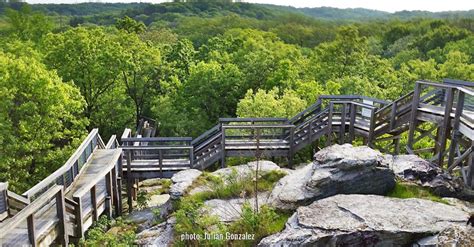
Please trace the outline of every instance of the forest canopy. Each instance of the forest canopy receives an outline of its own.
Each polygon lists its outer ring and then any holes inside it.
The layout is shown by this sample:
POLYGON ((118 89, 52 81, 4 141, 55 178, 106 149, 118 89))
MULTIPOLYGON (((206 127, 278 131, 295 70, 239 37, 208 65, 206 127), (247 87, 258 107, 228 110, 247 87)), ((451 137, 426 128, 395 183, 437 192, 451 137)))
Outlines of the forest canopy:
POLYGON ((344 10, 345 15, 338 19, 335 9, 312 10, 240 3, 198 2, 194 3, 134 4, 29 5, 20 3, 0 4, 0 125, 2 132, 0 139, 0 181, 9 181, 13 190, 22 191, 36 183, 62 165, 89 130, 98 127, 105 140, 112 134, 120 134, 125 127, 133 127, 141 116, 157 119, 159 136, 196 136, 217 123, 219 117, 290 117, 314 102, 320 95, 355 94, 392 100, 412 90, 416 80, 430 80, 439 81, 445 78, 474 81, 474 19, 471 11, 451 13, 401 13, 391 16, 380 16, 376 13, 344 10))

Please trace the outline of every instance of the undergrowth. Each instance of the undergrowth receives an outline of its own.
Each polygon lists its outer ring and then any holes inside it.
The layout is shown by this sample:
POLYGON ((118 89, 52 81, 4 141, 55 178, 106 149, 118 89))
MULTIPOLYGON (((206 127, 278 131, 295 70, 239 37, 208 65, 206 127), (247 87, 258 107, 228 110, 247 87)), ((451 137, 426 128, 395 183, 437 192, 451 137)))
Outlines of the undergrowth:
POLYGON ((405 199, 408 198, 416 198, 425 199, 429 200, 446 204, 450 204, 447 201, 436 195, 435 195, 429 190, 418 185, 399 182, 397 180, 397 182, 393 190, 388 193, 387 196, 392 197, 405 199))
POLYGON ((257 191, 255 191, 253 174, 240 175, 234 168, 230 174, 222 178, 209 173, 203 173, 194 183, 192 187, 205 186, 210 190, 201 192, 181 198, 175 205, 176 210, 174 214, 176 218, 174 246, 254 246, 264 237, 280 231, 284 228, 285 223, 290 215, 288 213, 280 212, 266 205, 261 206, 258 212, 252 208, 248 202, 243 205, 240 220, 227 224, 220 222, 218 217, 205 214, 205 208, 204 201, 217 198, 222 199, 226 199, 239 197, 244 198, 251 198, 258 192, 271 190, 276 182, 287 174, 282 171, 277 171, 261 172, 257 185, 257 191), (251 236, 251 238, 246 240, 232 238, 232 236, 251 236), (190 233, 200 237, 200 240, 187 238, 190 233))
POLYGON ((86 239, 81 239, 78 246, 133 246, 136 238, 135 229, 136 231, 136 226, 130 222, 124 220, 120 217, 114 220, 110 220, 105 216, 101 216, 97 222, 89 229, 86 235, 86 239))

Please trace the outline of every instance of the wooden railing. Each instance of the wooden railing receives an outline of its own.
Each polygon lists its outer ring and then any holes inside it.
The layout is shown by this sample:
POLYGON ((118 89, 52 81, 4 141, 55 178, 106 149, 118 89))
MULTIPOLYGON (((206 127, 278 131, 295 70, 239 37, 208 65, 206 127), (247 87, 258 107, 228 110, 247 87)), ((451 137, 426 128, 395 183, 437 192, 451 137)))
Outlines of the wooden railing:
POLYGON ((57 170, 46 178, 24 193, 23 195, 31 200, 35 200, 39 196, 47 190, 55 185, 64 185, 66 191, 73 182, 75 178, 80 172, 83 166, 87 163, 95 149, 100 148, 105 148, 105 145, 102 140, 98 132, 98 129, 93 129, 79 147, 64 165, 57 170))
POLYGON ((54 241, 59 240, 59 243, 65 246, 68 244, 68 236, 66 232, 65 218, 64 211, 65 211, 63 201, 64 201, 63 186, 54 185, 36 199, 36 200, 29 204, 14 216, 5 220, 0 223, 0 242, 2 245, 13 246, 13 245, 20 246, 28 245, 35 246, 41 245, 43 246, 52 244, 54 241))

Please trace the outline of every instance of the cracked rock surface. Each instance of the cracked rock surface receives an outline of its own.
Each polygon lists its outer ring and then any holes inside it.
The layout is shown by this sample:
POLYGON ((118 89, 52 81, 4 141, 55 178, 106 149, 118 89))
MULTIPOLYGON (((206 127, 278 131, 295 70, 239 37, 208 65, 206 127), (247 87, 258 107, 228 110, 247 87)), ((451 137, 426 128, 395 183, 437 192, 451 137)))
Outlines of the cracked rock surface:
POLYGON ((339 194, 371 194, 384 195, 395 186, 395 176, 393 172, 389 167, 388 162, 383 154, 366 146, 354 147, 350 144, 336 145, 325 148, 315 154, 313 162, 295 171, 281 179, 276 185, 272 192, 269 200, 271 205, 279 209, 288 210, 292 210, 302 205, 307 205, 316 200, 339 194))
POLYGON ((464 224, 469 217, 468 213, 456 207, 421 199, 401 199, 372 195, 337 195, 314 202, 310 205, 299 207, 294 215, 288 221, 284 231, 267 237, 260 242, 258 246, 401 246, 411 244, 417 239, 436 234, 450 227, 464 224))

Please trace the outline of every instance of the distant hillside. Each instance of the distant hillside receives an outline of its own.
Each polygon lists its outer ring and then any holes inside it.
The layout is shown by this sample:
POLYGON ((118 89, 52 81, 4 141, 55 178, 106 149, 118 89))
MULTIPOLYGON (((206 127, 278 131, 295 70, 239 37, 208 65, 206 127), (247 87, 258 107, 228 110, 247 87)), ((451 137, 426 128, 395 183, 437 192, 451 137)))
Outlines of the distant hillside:
POLYGON ((392 13, 382 11, 360 8, 352 8, 342 9, 329 7, 307 8, 296 8, 288 6, 268 5, 264 5, 271 9, 282 11, 289 11, 295 13, 301 13, 315 18, 337 20, 358 20, 381 19, 385 19, 396 18, 401 19, 424 18, 474 18, 474 10, 464 11, 448 11, 440 12, 418 11, 403 11, 392 13))
MULTIPOLYGON (((395 18, 404 20, 415 18, 474 18, 474 10, 466 11, 453 11, 439 12, 417 11, 403 11, 394 13, 390 13, 382 11, 359 8, 351 9, 342 9, 329 7, 307 8, 298 8, 286 6, 244 3, 202 2, 195 2, 193 3, 163 3, 159 4, 141 3, 91 3, 69 4, 33 4, 33 9, 38 10, 50 15, 58 15, 76 17, 90 17, 94 16, 91 21, 102 24, 107 24, 111 16, 117 17, 126 15, 142 21, 149 25, 152 22, 160 20, 171 21, 181 16, 213 17, 218 16, 225 16, 231 14, 235 14, 243 17, 259 19, 273 19, 278 18, 283 14, 295 14, 308 16, 316 19, 350 21, 362 21, 376 19, 385 19, 395 18)), ((24 3, 16 3, 9 6, 17 9, 24 3)), ((0 3, 0 13, 8 4, 4 3, 0 3)))

